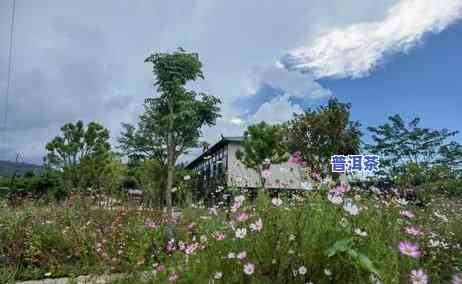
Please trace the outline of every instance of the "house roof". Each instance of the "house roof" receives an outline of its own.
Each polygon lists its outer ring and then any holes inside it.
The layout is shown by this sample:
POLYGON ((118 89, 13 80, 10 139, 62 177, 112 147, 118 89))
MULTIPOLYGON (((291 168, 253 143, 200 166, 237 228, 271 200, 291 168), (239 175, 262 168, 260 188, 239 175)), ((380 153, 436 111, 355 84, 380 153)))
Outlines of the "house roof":
POLYGON ((187 164, 186 168, 192 168, 195 164, 206 156, 214 152, 221 147, 222 147, 227 144, 233 142, 240 143, 243 139, 243 137, 235 136, 230 136, 224 137, 226 136, 221 136, 221 140, 220 140, 212 146, 208 148, 208 150, 204 152, 199 156, 191 161, 191 162, 187 164))

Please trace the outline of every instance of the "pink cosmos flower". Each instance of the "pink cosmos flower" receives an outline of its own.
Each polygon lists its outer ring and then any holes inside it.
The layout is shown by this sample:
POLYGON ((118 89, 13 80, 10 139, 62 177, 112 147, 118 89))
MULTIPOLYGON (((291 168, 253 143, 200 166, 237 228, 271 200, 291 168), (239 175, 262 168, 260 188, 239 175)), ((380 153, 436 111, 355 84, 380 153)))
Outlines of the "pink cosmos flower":
POLYGON ((402 241, 404 242, 400 242, 399 247, 400 252, 404 255, 406 255, 412 258, 419 258, 421 255, 418 245, 407 241, 402 241))
POLYGON ((462 284, 462 274, 458 274, 454 275, 452 279, 451 284, 462 284))
POLYGON ((159 273, 161 273, 165 271, 165 266, 162 264, 160 264, 156 267, 156 271, 159 273))
POLYGON ((306 163, 303 160, 301 156, 301 152, 299 151, 297 151, 293 153, 289 161, 291 163, 297 164, 303 166, 305 166, 306 163))
POLYGON ((155 222, 149 219, 148 218, 145 222, 145 227, 149 229, 156 229, 158 226, 155 222))
POLYGON ((410 280, 412 284, 427 284, 428 282, 428 277, 426 273, 421 269, 417 269, 419 270, 412 270, 410 273, 410 280))
POLYGON ((235 212, 242 206, 242 202, 238 201, 234 201, 234 202, 231 208, 231 212, 235 212))
POLYGON ((252 275, 254 273, 255 269, 255 268, 254 264, 250 263, 248 263, 244 265, 244 273, 248 275, 252 275))
POLYGON ((250 225, 250 229, 253 231, 260 232, 262 230, 263 226, 262 220, 260 217, 256 222, 250 225))
POLYGON ((187 225, 188 230, 193 230, 196 226, 196 225, 193 221, 193 223, 188 224, 188 227, 187 225))
POLYGON ((194 254, 195 251, 199 248, 199 244, 197 243, 194 243, 187 245, 185 249, 185 253, 188 255, 194 254))
POLYGON ((416 217, 415 216, 412 212, 408 210, 403 210, 405 211, 401 211, 400 214, 403 217, 408 219, 412 219, 416 217))
POLYGON ((168 278, 169 282, 176 282, 177 278, 178 280, 178 275, 174 272, 172 272, 169 276, 168 278))
POLYGON ((240 213, 239 213, 237 217, 237 221, 242 222, 246 222, 244 221, 248 220, 249 216, 247 213, 243 212, 242 212, 240 213))
POLYGON ((225 234, 221 232, 216 232, 215 235, 215 239, 219 241, 224 240, 225 238, 225 234))
POLYGON ((419 228, 413 226, 405 228, 405 232, 410 235, 417 237, 421 236, 422 234, 423 236, 423 233, 419 228))
POLYGON ((237 255, 237 258, 241 260, 246 258, 247 256, 246 251, 241 251, 243 252, 239 252, 237 255))

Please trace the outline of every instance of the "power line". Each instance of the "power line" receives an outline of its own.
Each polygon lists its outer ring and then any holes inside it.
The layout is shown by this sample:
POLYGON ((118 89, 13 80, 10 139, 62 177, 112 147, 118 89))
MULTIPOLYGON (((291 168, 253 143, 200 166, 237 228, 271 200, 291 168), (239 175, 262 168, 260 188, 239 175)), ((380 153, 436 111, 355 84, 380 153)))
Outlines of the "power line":
POLYGON ((5 108, 4 113, 3 130, 5 134, 6 132, 8 120, 9 97, 9 96, 11 84, 12 62, 13 40, 14 30, 15 14, 16 4, 16 0, 13 0, 12 12, 10 28, 10 41, 9 46, 8 65, 8 69, 7 82, 5 98, 5 108))
POLYGON ((3 128, 3 137, 4 138, 0 140, 1 143, 1 140, 5 141, 6 139, 6 134, 8 122, 9 100, 9 96, 11 84, 12 62, 13 41, 14 31, 15 16, 16 4, 16 0, 13 0, 12 13, 11 17, 10 32, 10 38, 9 47, 8 62, 7 83, 5 95, 5 107, 4 111, 3 128))

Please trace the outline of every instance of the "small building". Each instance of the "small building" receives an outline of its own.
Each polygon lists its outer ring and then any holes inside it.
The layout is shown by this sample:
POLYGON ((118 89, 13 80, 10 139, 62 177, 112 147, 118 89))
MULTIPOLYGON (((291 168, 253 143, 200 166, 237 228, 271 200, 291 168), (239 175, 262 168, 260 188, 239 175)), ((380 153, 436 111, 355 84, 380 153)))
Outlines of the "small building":
MULTIPOLYGON (((210 147, 204 148, 202 154, 190 162, 185 168, 195 171, 199 176, 196 187, 200 190, 201 195, 207 195, 220 187, 232 187, 254 189, 261 187, 260 179, 256 171, 248 168, 240 161, 236 157, 236 153, 239 149, 243 151, 241 144, 243 137, 226 137, 222 136, 220 141, 210 147)), ((294 190, 310 188, 310 183, 305 178, 307 174, 302 166, 289 162, 276 165, 271 165, 270 169, 271 173, 271 177, 266 182, 266 188, 271 189, 292 189, 294 190)))

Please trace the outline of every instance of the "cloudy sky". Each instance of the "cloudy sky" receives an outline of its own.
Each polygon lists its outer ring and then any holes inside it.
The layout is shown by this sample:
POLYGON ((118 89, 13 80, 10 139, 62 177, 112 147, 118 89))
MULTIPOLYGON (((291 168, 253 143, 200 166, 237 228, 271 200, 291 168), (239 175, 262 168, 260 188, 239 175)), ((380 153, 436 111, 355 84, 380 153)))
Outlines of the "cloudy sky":
MULTIPOLYGON (((388 116, 398 113, 407 119, 420 115, 423 126, 462 131, 462 84, 460 67, 462 63, 462 0, 324 0, 260 1, 188 0, 76 1, 16 0, 16 13, 13 48, 13 64, 7 128, 0 136, 0 159, 14 159, 15 153, 20 151, 27 162, 41 162, 45 143, 58 134, 62 124, 79 120, 100 122, 110 129, 114 142, 119 134, 121 122, 135 122, 142 109, 142 99, 153 95, 151 67, 142 61, 152 52, 174 51, 179 45, 189 51, 199 52, 206 78, 189 86, 222 98, 222 117, 214 128, 204 129, 204 139, 214 143, 220 135, 240 135, 247 124, 259 121, 280 122, 290 119, 293 113, 323 104, 332 96, 353 104, 352 117, 362 122, 364 127, 384 123, 388 116)), ((13 0, 0 0, 0 112, 3 126, 8 64, 9 28, 13 0)), ((462 135, 455 137, 462 143, 462 135)))

